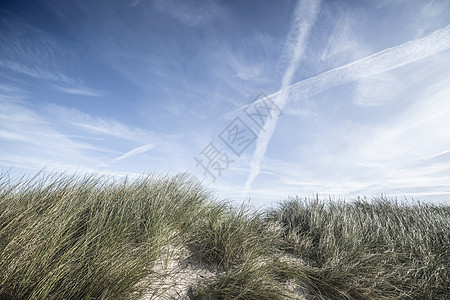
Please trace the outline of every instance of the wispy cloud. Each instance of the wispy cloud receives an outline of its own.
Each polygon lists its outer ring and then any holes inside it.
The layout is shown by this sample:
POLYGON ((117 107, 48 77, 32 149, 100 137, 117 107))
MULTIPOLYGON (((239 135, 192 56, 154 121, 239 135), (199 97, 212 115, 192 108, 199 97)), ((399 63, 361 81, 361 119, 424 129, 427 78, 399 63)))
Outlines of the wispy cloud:
POLYGON ((444 156, 445 155, 450 153, 450 150, 447 150, 440 152, 436 154, 434 154, 430 156, 427 158, 425 159, 428 160, 435 159, 435 158, 444 156))
POLYGON ((159 134, 151 131, 136 127, 130 126, 116 120, 108 118, 95 117, 74 108, 69 108, 56 105, 48 105, 47 110, 61 122, 83 129, 86 131, 98 134, 111 136, 122 139, 139 142, 152 142, 159 141, 164 138, 168 140, 176 138, 175 136, 159 134))
POLYGON ((54 128, 53 124, 44 117, 26 106, 28 103, 19 99, 11 100, 0 97, 0 140, 2 140, 2 158, 3 164, 7 163, 8 153, 15 153, 16 157, 23 153, 27 153, 25 156, 33 157, 37 160, 41 160, 41 166, 47 161, 68 163, 77 161, 83 164, 89 164, 94 165, 99 162, 92 156, 88 155, 88 153, 106 150, 100 147, 72 139, 60 131, 54 128), (25 151, 25 150, 34 149, 31 151, 25 151))
MULTIPOLYGON (((172 141, 163 137, 138 128, 130 127, 113 120, 104 120, 92 117, 88 114, 84 114, 75 109, 69 109, 57 106, 35 105, 31 106, 29 102, 15 96, 19 91, 11 87, 2 85, 0 89, 10 97, 0 96, 0 144, 0 163, 4 166, 13 166, 34 169, 39 169, 45 167, 52 170, 86 170, 103 169, 109 165, 112 160, 111 156, 120 153, 116 147, 117 139, 126 139, 131 145, 144 141, 163 141, 167 144, 161 143, 161 148, 172 141), (87 132, 79 131, 82 127, 70 122, 81 122, 86 126, 91 125, 87 132)), ((149 143, 130 151, 113 160, 115 162, 149 151, 154 147, 156 143, 149 143)))
POLYGON ((156 8, 168 14, 180 22, 188 26, 193 26, 200 25, 204 24, 210 20, 222 14, 222 10, 218 3, 213 1, 204 1, 200 2, 192 1, 160 0, 158 0, 154 2, 156 8))
POLYGON ((130 5, 132 7, 139 5, 142 0, 135 0, 131 2, 130 5))
POLYGON ((83 61, 80 54, 70 47, 56 40, 53 36, 42 30, 25 22, 15 21, 10 21, 3 19, 1 21, 2 27, 0 27, 0 39, 4 42, 0 44, 0 68, 4 68, 9 71, 28 76, 32 78, 46 82, 57 90, 65 93, 95 97, 103 95, 102 92, 92 89, 86 87, 83 81, 75 76, 70 76, 71 72, 79 66, 83 61))
POLYGON ((42 80, 50 82, 55 89, 62 92, 76 95, 80 95, 94 97, 99 97, 104 95, 104 93, 100 91, 84 87, 80 80, 75 80, 57 71, 49 71, 41 69, 37 67, 31 67, 21 64, 10 61, 0 61, 0 67, 6 68, 11 71, 26 75, 36 79, 42 80), (61 83, 67 86, 60 86, 61 83))
MULTIPOLYGON (((389 48, 349 64, 326 72, 285 87, 279 91, 269 96, 274 98, 279 106, 283 107, 288 97, 293 103, 298 102, 306 98, 320 93, 337 86, 391 70, 408 64, 438 53, 442 51, 450 48, 450 25, 435 31, 425 37, 408 42, 395 47, 389 48)), ((245 192, 249 189, 251 184, 258 174, 260 170, 260 165, 266 151, 269 142, 277 123, 278 118, 273 118, 268 120, 264 129, 260 134, 252 161, 250 173, 245 186, 245 192)), ((289 69, 282 83, 288 82, 289 77, 293 70, 289 69)))
POLYGON ((416 96, 412 96, 410 100, 413 104, 393 120, 380 125, 373 128, 369 140, 361 142, 361 146, 358 154, 367 164, 377 168, 384 162, 388 162, 397 166, 403 168, 411 164, 416 164, 421 161, 428 159, 438 151, 442 153, 448 149, 450 138, 450 108, 448 105, 448 96, 450 93, 449 80, 447 79, 427 89, 416 96))
MULTIPOLYGON (((303 144, 309 150, 301 152, 296 148, 295 152, 300 156, 294 159, 284 158, 279 160, 266 157, 261 169, 276 174, 269 176, 264 172, 259 173, 263 180, 253 187, 251 196, 256 196, 257 191, 264 190, 267 181, 271 182, 271 186, 283 186, 286 190, 280 192, 278 197, 284 197, 286 193, 310 195, 311 191, 352 197, 360 194, 383 193, 400 197, 417 197, 432 195, 434 201, 442 201, 449 192, 448 183, 450 176, 450 109, 447 98, 450 93, 448 76, 445 72, 445 55, 427 64, 428 68, 441 67, 434 69, 432 81, 440 81, 426 88, 413 81, 408 91, 404 91, 400 96, 407 99, 399 112, 380 117, 368 124, 360 123, 355 116, 348 116, 345 120, 339 119, 339 123, 331 122, 339 130, 323 127, 302 128, 304 137, 315 133, 315 138, 306 142, 301 140, 286 141, 285 147, 290 148, 303 144)), ((422 68, 411 65, 399 73, 404 75, 407 82, 415 76, 407 74, 422 68)), ((316 108, 322 110, 320 116, 323 120, 329 117, 322 107, 316 108)), ((367 110, 355 107, 358 112, 367 110)), ((304 122, 312 122, 310 118, 304 122)))
POLYGON ((357 29, 361 21, 359 17, 355 13, 350 11, 345 6, 335 5, 328 6, 324 4, 321 16, 326 19, 328 23, 333 25, 331 29, 327 34, 327 42, 318 56, 319 60, 329 64, 333 67, 341 65, 355 60, 368 55, 370 52, 367 45, 363 42, 361 37, 357 33, 357 29))
POLYGON ((149 151, 155 147, 155 144, 147 144, 136 148, 129 151, 117 158, 112 161, 115 162, 128 158, 141 154, 143 154, 149 151))
POLYGON ((80 95, 92 97, 99 97, 104 96, 104 93, 100 91, 92 89, 79 87, 63 87, 59 86, 55 88, 65 93, 77 95, 80 95))
POLYGON ((240 79, 248 81, 249 80, 260 81, 264 81, 265 79, 263 76, 263 68, 262 64, 256 64, 250 65, 246 63, 244 63, 242 59, 237 60, 235 56, 231 56, 231 60, 228 61, 231 65, 231 66, 236 73, 236 74, 240 79))
MULTIPOLYGON (((289 93, 289 98, 293 103, 298 102, 306 98, 320 93, 337 86, 341 85, 374 75, 398 68, 438 53, 450 48, 450 26, 437 30, 426 36, 376 53, 351 63, 328 71, 316 76, 298 82, 288 87, 289 93)), ((276 96, 280 91, 272 95, 276 96)))
POLYGON ((448 22, 448 16, 450 12, 450 4, 446 1, 433 0, 431 1, 427 1, 425 5, 424 5, 414 10, 419 12, 415 14, 415 20, 414 29, 417 31, 416 36, 419 37, 428 32, 434 28, 442 26, 444 24, 446 24, 442 22, 448 22))
POLYGON ((27 75, 37 79, 41 79, 50 81, 55 82, 61 82, 69 84, 75 84, 75 82, 63 74, 56 72, 51 72, 37 68, 31 68, 25 65, 9 61, 0 61, 0 66, 8 69, 12 71, 27 75))
POLYGON ((56 105, 47 105, 44 110, 49 114, 49 117, 63 127, 67 128, 78 136, 83 136, 83 138, 77 137, 78 140, 82 140, 94 144, 109 145, 106 149, 110 150, 109 155, 105 155, 101 156, 102 160, 101 166, 105 167, 109 166, 111 161, 117 162, 141 153, 139 151, 155 149, 151 158, 147 157, 146 163, 135 164, 135 169, 148 170, 144 168, 159 163, 173 167, 185 164, 193 158, 187 155, 193 152, 188 150, 192 145, 192 139, 186 141, 182 134, 174 134, 157 132, 128 124, 115 119, 95 116, 81 111, 74 108, 69 108, 56 105), (110 155, 112 153, 123 153, 124 149, 136 147, 136 151, 132 150, 115 158, 110 155), (142 148, 135 146, 145 144, 142 148), (100 138, 100 142, 95 142, 100 138))
POLYGON ((357 81, 356 89, 355 90, 354 103, 363 106, 376 106, 386 104, 395 99, 401 89, 398 79, 392 74, 388 72, 376 74, 369 77, 365 77, 357 81))
MULTIPOLYGON (((298 67, 300 59, 306 47, 306 42, 309 36, 310 32, 316 21, 320 6, 320 1, 312 0, 306 0, 297 2, 294 18, 285 47, 285 51, 288 55, 289 59, 289 65, 283 77, 280 91, 275 98, 275 102, 281 110, 283 108, 288 96, 288 92, 287 87, 291 84, 293 76, 298 67)), ((248 192, 254 179, 257 177, 260 171, 260 166, 266 152, 267 147, 275 129, 278 120, 278 116, 273 118, 269 118, 264 127, 260 131, 255 150, 250 166, 250 172, 244 188, 244 194, 248 192)))

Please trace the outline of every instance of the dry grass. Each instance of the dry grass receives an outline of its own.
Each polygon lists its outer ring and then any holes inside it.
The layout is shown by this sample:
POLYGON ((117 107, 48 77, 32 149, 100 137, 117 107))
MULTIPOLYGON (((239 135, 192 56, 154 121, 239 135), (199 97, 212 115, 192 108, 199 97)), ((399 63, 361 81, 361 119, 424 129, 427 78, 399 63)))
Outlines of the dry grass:
POLYGON ((449 294, 450 244, 450 207, 425 204, 407 205, 381 198, 370 201, 356 200, 353 204, 303 199, 288 199, 276 208, 257 213, 218 202, 199 186, 191 186, 167 178, 147 176, 134 181, 88 176, 40 175, 32 179, 11 180, 6 174, 0 178, 0 299, 171 299, 313 299, 446 299, 449 294))

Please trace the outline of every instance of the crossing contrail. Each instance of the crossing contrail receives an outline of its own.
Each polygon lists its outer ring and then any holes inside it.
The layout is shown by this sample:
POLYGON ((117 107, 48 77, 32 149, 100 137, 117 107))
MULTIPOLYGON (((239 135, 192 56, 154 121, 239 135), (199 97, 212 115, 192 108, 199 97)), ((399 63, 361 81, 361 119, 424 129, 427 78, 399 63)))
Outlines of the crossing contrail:
MULTIPOLYGON (((283 77, 280 92, 276 97, 276 102, 279 108, 283 109, 285 103, 288 97, 287 87, 291 84, 293 76, 298 67, 300 59, 304 51, 306 42, 309 36, 310 32, 316 21, 320 7, 320 0, 306 0, 304 1, 299 1, 296 6, 293 23, 289 32, 285 48, 286 53, 289 58, 289 65, 283 77)), ((260 133, 252 160, 250 165, 251 169, 245 185, 243 193, 244 195, 248 192, 253 181, 259 173, 261 161, 264 157, 268 144, 276 126, 276 120, 273 122, 267 122, 264 126, 260 133), (260 135, 264 131, 264 136, 260 135)))
MULTIPOLYGON (((325 91, 329 89, 367 77, 397 68, 436 54, 450 48, 450 24, 444 28, 439 29, 421 38, 390 48, 381 51, 346 65, 338 67, 288 86, 268 96, 281 108, 288 102, 297 102, 325 91)), ((259 173, 261 163, 275 128, 279 117, 275 116, 268 120, 263 129, 260 130, 259 136, 250 166, 250 172, 245 187, 244 192, 248 191, 252 183, 259 173)))

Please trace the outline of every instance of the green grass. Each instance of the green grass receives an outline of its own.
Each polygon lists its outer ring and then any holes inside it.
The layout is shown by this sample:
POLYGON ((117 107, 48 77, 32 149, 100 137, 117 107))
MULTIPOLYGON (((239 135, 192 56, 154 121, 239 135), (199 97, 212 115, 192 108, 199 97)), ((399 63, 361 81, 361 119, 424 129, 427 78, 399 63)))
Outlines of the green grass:
POLYGON ((447 299, 450 294, 450 207, 420 204, 408 205, 382 198, 375 199, 370 203, 359 200, 351 204, 295 199, 282 203, 279 208, 268 213, 268 219, 282 224, 284 228, 283 238, 288 242, 285 250, 307 261, 309 268, 303 271, 314 284, 315 289, 323 295, 333 299, 447 299))
MULTIPOLYGON (((224 202, 220 202, 204 189, 162 177, 147 176, 137 180, 115 180, 94 176, 40 175, 33 179, 12 180, 6 175, 0 176, 0 299, 144 299, 161 299, 168 295, 159 271, 161 263, 169 269, 170 261, 181 260, 177 253, 183 250, 189 252, 189 259, 201 262, 213 275, 191 282, 195 299, 447 299, 450 294, 450 206, 414 203, 408 205, 381 197, 370 201, 360 200, 349 203, 296 198, 286 200, 274 208, 253 213, 243 207, 236 208, 224 202)), ((167 272, 168 279, 177 274, 167 272)))

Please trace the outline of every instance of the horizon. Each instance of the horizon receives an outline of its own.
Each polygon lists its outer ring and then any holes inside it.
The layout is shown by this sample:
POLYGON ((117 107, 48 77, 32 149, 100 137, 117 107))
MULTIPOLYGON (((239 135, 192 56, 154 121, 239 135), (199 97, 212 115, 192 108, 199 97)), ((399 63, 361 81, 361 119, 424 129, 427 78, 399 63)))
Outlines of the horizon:
POLYGON ((266 206, 291 196, 310 196, 315 194, 346 198, 379 194, 436 203, 449 203, 450 185, 450 2, 446 1, 314 1, 160 1, 118 0, 107 2, 42 1, 34 3, 17 1, 0 4, 0 171, 16 174, 31 174, 42 170, 138 177, 142 174, 155 173, 177 176, 186 172, 220 195, 237 203, 247 202, 256 207, 266 206))

